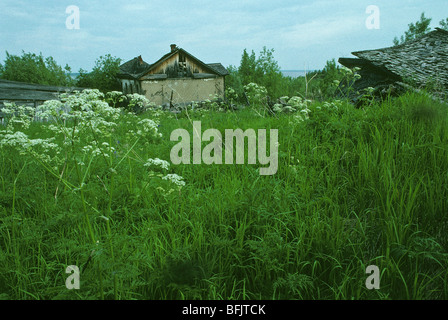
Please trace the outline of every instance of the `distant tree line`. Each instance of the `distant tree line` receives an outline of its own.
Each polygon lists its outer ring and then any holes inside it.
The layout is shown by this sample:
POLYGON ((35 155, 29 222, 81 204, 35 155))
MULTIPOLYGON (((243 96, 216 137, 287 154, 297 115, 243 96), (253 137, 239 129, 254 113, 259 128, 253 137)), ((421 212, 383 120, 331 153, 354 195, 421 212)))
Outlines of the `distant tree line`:
POLYGON ((23 51, 21 56, 10 54, 6 51, 6 58, 3 64, 0 64, 0 78, 8 80, 47 85, 60 86, 73 86, 98 89, 104 92, 122 89, 116 77, 121 60, 108 54, 101 56, 97 59, 91 72, 81 69, 79 71, 79 75, 74 79, 71 75, 71 68, 67 65, 63 68, 55 61, 53 57, 45 57, 41 54, 27 53, 23 51))
POLYGON ((63 86, 69 86, 74 84, 74 80, 69 75, 71 71, 70 67, 67 65, 63 68, 57 64, 57 63, 51 56, 46 58, 41 53, 37 55, 33 53, 26 53, 22 50, 22 56, 11 55, 6 50, 6 58, 4 64, 0 64, 0 75, 2 79, 17 81, 48 85, 63 86))

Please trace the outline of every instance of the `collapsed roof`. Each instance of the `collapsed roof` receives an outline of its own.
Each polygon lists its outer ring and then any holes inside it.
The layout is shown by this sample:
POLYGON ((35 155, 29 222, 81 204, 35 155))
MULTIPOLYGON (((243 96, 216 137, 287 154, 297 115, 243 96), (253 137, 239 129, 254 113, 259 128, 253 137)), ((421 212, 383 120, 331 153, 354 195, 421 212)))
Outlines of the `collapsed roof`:
POLYGON ((119 67, 120 71, 117 75, 119 77, 127 77, 129 76, 136 79, 138 78, 146 72, 151 66, 151 65, 143 61, 142 57, 138 56, 124 63, 119 67))
POLYGON ((429 85, 444 89, 448 89, 448 31, 438 28, 428 33, 423 36, 396 46, 373 50, 368 50, 353 52, 351 53, 359 58, 339 58, 339 63, 349 68, 358 67, 361 69, 358 73, 362 76, 354 85, 354 90, 360 90, 370 87, 378 88, 379 87, 393 84, 404 85, 403 81, 409 83, 415 88, 420 88, 429 85))

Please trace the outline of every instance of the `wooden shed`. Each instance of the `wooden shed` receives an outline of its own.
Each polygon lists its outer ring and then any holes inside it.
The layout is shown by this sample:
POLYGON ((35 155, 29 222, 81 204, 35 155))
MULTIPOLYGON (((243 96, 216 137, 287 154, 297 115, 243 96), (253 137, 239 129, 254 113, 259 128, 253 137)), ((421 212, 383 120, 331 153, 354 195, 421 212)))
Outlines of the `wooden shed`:
POLYGON ((385 89, 391 86, 411 88, 417 89, 429 86, 440 90, 442 95, 448 88, 448 31, 438 28, 419 38, 408 41, 400 45, 380 49, 352 52, 358 58, 339 58, 339 63, 349 68, 359 67, 361 78, 354 83, 353 90, 360 91, 368 87, 372 87, 378 90, 385 89))
POLYGON ((117 76, 122 84, 122 90, 124 94, 133 93, 138 93, 146 96, 152 102, 158 105, 187 103, 193 101, 202 101, 210 98, 210 95, 224 98, 225 86, 225 76, 229 74, 228 70, 220 63, 212 63, 206 64, 183 49, 172 44, 170 48, 170 52, 162 56, 159 60, 152 64, 144 62, 141 55, 121 65, 119 74, 117 76))

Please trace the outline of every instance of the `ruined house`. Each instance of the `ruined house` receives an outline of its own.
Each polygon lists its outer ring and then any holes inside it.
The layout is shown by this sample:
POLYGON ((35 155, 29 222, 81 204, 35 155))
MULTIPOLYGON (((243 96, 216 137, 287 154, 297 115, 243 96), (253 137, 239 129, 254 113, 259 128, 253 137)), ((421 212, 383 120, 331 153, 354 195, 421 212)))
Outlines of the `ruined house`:
POLYGON ((120 66, 120 71, 117 76, 122 86, 122 90, 124 94, 133 93, 138 93, 144 95, 149 101, 159 105, 168 105, 187 103, 193 101, 202 101, 210 98, 210 96, 224 99, 225 85, 225 76, 229 74, 226 68, 220 63, 216 63, 206 64, 183 49, 172 44, 170 52, 166 54, 153 64, 148 64, 139 56, 125 63, 120 66))
POLYGON ((399 45, 381 49, 352 52, 357 58, 339 58, 339 63, 349 68, 358 67, 361 78, 353 83, 351 97, 354 101, 362 94, 362 90, 370 87, 374 88, 377 94, 386 93, 393 91, 401 92, 404 89, 410 89, 417 90, 425 87, 434 89, 438 98, 446 98, 446 94, 448 87, 448 31, 438 28, 417 39, 411 40, 399 45))

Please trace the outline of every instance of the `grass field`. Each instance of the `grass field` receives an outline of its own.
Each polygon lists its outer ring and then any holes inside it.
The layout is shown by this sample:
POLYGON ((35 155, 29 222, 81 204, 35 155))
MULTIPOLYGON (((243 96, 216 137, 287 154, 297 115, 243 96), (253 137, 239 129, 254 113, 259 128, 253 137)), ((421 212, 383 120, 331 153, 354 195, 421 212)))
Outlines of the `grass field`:
POLYGON ((4 299, 448 299, 448 108, 421 95, 409 94, 358 110, 348 103, 335 101, 310 103, 308 120, 299 119, 296 113, 261 116, 249 108, 231 112, 192 110, 178 114, 150 110, 138 116, 107 107, 94 96, 86 96, 70 102, 76 111, 69 118, 56 112, 58 103, 48 104, 46 113, 56 121, 30 123, 26 117, 11 118, 6 126, 0 128, 0 297, 4 299), (172 165, 169 152, 176 143, 169 140, 172 131, 182 127, 191 133, 193 120, 201 120, 202 129, 278 129, 278 171, 273 175, 259 175, 260 164, 208 165, 204 164, 172 165), (366 267, 377 265, 381 274, 380 289, 366 289, 366 267), (68 290, 66 267, 77 265, 80 271, 80 289, 68 290))

